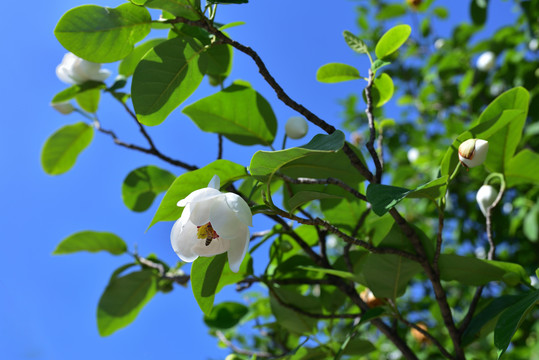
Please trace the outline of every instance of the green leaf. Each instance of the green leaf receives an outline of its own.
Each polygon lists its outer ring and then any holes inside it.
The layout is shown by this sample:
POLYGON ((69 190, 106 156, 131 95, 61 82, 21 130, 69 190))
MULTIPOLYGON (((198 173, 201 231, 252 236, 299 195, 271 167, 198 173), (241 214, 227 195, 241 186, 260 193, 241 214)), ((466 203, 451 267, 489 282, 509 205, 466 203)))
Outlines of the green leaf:
POLYGON ((336 131, 330 135, 316 135, 310 142, 303 146, 277 151, 257 151, 251 159, 249 170, 252 175, 259 180, 265 181, 269 175, 273 174, 283 167, 296 161, 311 157, 318 157, 323 154, 334 153, 341 149, 344 145, 345 135, 340 131, 336 131))
POLYGON ((387 56, 391 54, 401 47, 411 34, 411 27, 408 25, 402 24, 404 25, 398 25, 390 29, 381 37, 376 46, 375 51, 377 58, 382 59, 387 56))
POLYGON ((314 200, 326 199, 330 199, 341 198, 341 196, 334 195, 326 193, 314 191, 299 191, 291 197, 288 201, 290 209, 290 212, 292 212, 301 206, 314 200))
POLYGON ((224 286, 235 283, 241 280, 246 276, 252 273, 252 260, 248 253, 240 266, 238 273, 234 273, 229 269, 226 252, 212 257, 200 257, 195 260, 191 268, 191 287, 196 300, 200 308, 206 316, 210 316, 212 313, 213 304, 215 296, 224 286))
POLYGON ((80 57, 91 62, 101 63, 112 62, 123 59, 132 51, 135 43, 143 39, 150 32, 151 16, 146 8, 126 3, 114 8, 102 7, 94 5, 85 5, 74 8, 65 13, 58 23, 54 31, 55 35, 60 43, 68 50, 80 57))
POLYGON ((242 84, 234 84, 221 91, 200 100, 184 108, 183 112, 193 120, 202 131, 222 134, 230 140, 242 145, 252 145, 256 144, 269 145, 274 141, 277 125, 277 121, 269 103, 257 92, 249 86, 242 84))
POLYGON ((211 45, 206 51, 202 53, 200 58, 199 65, 200 69, 203 73, 207 75, 220 76, 228 76, 232 68, 232 64, 233 50, 231 46, 225 44, 211 45))
POLYGON ((368 186, 366 195, 368 200, 372 205, 372 209, 378 216, 382 216, 388 211, 399 203, 403 198, 427 198, 434 201, 444 195, 444 191, 443 190, 447 182, 447 176, 445 176, 420 186, 415 189, 411 190, 405 188, 379 184, 371 184, 368 186))
POLYGON ((417 263, 402 257, 395 255, 368 254, 362 268, 362 272, 367 286, 377 298, 389 298, 394 300, 403 295, 412 277, 421 271, 421 266, 417 263))
POLYGON ((141 212, 147 210, 152 204, 156 196, 162 192, 166 191, 176 178, 176 176, 168 171, 159 168, 155 166, 144 166, 131 171, 125 179, 122 185, 122 197, 125 205, 132 211, 141 212))
POLYGON ((160 38, 156 38, 143 43, 136 47, 134 49, 129 55, 122 60, 119 66, 118 70, 119 74, 123 75, 127 77, 133 75, 135 69, 139 62, 148 51, 162 42, 166 41, 166 39, 160 38))
POLYGON ((394 3, 392 4, 384 4, 376 14, 375 19, 379 21, 381 20, 385 20, 401 16, 406 14, 407 10, 405 5, 403 4, 394 3))
POLYGON ((95 89, 105 89, 106 85, 102 82, 94 81, 88 81, 79 85, 74 85, 65 89, 58 93, 54 96, 51 102, 54 103, 59 103, 68 101, 74 98, 78 95, 84 92, 95 89))
POLYGON ((201 17, 201 13, 199 7, 199 0, 149 0, 145 2, 145 6, 149 8, 165 10, 175 16, 185 18, 191 20, 199 20, 201 17))
POLYGON ((150 270, 135 271, 123 277, 112 277, 100 299, 97 311, 97 323, 100 336, 107 336, 128 325, 133 322, 138 314, 147 302, 153 297, 157 290, 155 274, 150 270))
POLYGON ((41 162, 44 169, 47 174, 56 175, 64 173, 73 167, 79 154, 89 145, 93 137, 93 128, 82 122, 76 124, 64 126, 52 135, 46 142, 42 150, 41 157, 41 162))
POLYGON ((214 307, 210 315, 204 315, 204 322, 210 327, 216 329, 225 330, 233 327, 237 325, 241 320, 249 311, 247 307, 242 304, 233 302, 223 302, 214 307))
POLYGON ((523 225, 523 229, 524 235, 531 241, 536 243, 539 239, 539 203, 536 203, 529 211, 525 216, 522 225, 523 225))
POLYGON ((392 80, 390 76, 383 72, 379 77, 375 79, 371 90, 373 105, 376 107, 381 107, 390 100, 393 95, 394 91, 394 85, 392 80))
POLYGON ((439 6, 433 9, 433 14, 439 18, 442 19, 447 19, 449 15, 449 12, 447 8, 445 7, 439 6))
POLYGON ((350 32, 345 30, 343 33, 344 38, 347 44, 351 49, 360 54, 367 53, 368 53, 368 48, 364 42, 359 38, 350 32))
POLYGON ((494 343, 498 351, 498 360, 503 354, 509 345, 512 338, 522 322, 525 318, 537 304, 539 301, 539 291, 534 291, 529 293, 526 297, 517 302, 505 310, 500 316, 496 325, 494 336, 494 343))
POLYGON ((209 3, 216 4, 243 4, 248 3, 249 0, 208 0, 209 3))
POLYGON ((390 62, 379 59, 376 59, 371 66, 371 70, 374 72, 375 72, 381 68, 390 64, 392 63, 390 62))
POLYGON ((152 126, 162 123, 168 115, 189 97, 198 87, 203 77, 198 65, 199 55, 204 51, 204 47, 197 39, 177 37, 163 42, 147 52, 137 66, 133 75, 132 86, 132 99, 135 110, 141 123, 152 126))
POLYGON ((488 0, 471 0, 470 5, 470 14, 474 25, 481 26, 485 24, 487 16, 488 0))
POLYGON ((302 334, 316 332, 317 319, 300 314, 286 305, 290 305, 312 313, 321 313, 321 308, 320 303, 317 298, 311 295, 303 295, 291 287, 279 287, 270 292, 270 303, 272 312, 280 326, 281 326, 293 333, 302 334))
POLYGON ((506 168, 505 173, 507 184, 507 186, 511 187, 518 184, 525 184, 523 183, 535 184, 539 183, 539 155, 531 150, 529 149, 524 149, 514 156, 509 162, 506 168))
MULTIPOLYGON (((320 199, 320 206, 325 219, 333 225, 336 226, 348 234, 351 234, 355 228, 358 220, 366 209, 366 203, 357 199, 343 189, 327 186, 325 192, 336 196, 340 196, 340 198, 330 199, 320 199)), ((359 192, 364 193, 364 188, 363 184, 360 184, 359 192)))
POLYGON ((439 264, 441 279, 445 281, 455 280, 464 285, 477 286, 484 285, 492 281, 502 281, 510 273, 523 283, 528 283, 528 277, 526 272, 521 265, 512 263, 497 261, 479 259, 472 257, 462 256, 451 254, 440 254, 439 264))
POLYGON ((316 76, 317 81, 325 83, 334 83, 347 81, 352 80, 361 79, 359 72, 356 68, 346 64, 338 63, 330 63, 322 66, 318 69, 316 76))
POLYGON ((481 114, 477 121, 474 125, 490 121, 501 117, 504 111, 514 109, 521 110, 527 112, 530 96, 528 91, 522 87, 516 87, 501 94, 491 102, 481 114))
POLYGON ((96 113, 98 109, 99 102, 101 93, 100 89, 93 89, 78 93, 75 98, 77 103, 81 108, 87 112, 92 113, 96 113))
POLYGON ((93 252, 106 251, 114 255, 119 255, 125 253, 127 250, 127 246, 121 238, 114 234, 107 232, 83 231, 69 236, 60 242, 52 254, 58 255, 59 254, 68 254, 83 251, 93 252))
POLYGON ((207 187, 209 182, 215 174, 220 177, 222 187, 226 184, 247 176, 246 169, 242 166, 229 161, 221 159, 213 162, 203 168, 185 173, 178 177, 172 184, 167 191, 160 204, 153 218, 149 228, 159 221, 173 221, 178 219, 181 215, 183 208, 177 206, 177 202, 196 190, 207 187))
POLYGON ((359 277, 355 274, 345 271, 338 270, 332 269, 321 268, 312 266, 306 266, 300 265, 302 266, 298 266, 298 268, 309 271, 313 271, 318 272, 324 274, 336 276, 341 278, 359 283, 363 283, 362 278, 359 277))

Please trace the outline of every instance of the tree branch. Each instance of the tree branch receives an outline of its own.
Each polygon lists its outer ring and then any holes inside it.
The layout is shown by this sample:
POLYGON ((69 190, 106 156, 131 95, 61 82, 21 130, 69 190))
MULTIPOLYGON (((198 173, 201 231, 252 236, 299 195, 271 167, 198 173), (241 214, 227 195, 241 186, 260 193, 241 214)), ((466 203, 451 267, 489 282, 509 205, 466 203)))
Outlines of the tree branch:
POLYGON ((370 137, 366 145, 375 165, 376 171, 375 179, 374 183, 380 183, 383 169, 379 156, 374 147, 374 143, 376 135, 376 131, 374 122, 373 107, 372 93, 371 92, 374 81, 374 72, 369 68, 369 75, 367 85, 365 88, 365 92, 367 105, 365 112, 367 116, 370 133, 370 137))
POLYGON ((368 201, 367 200, 366 196, 362 194, 345 183, 340 180, 335 178, 319 179, 309 178, 305 178, 301 177, 296 179, 282 174, 276 174, 284 180, 289 183, 298 184, 319 184, 324 185, 329 184, 336 185, 340 187, 353 195, 358 198, 364 201, 368 201))

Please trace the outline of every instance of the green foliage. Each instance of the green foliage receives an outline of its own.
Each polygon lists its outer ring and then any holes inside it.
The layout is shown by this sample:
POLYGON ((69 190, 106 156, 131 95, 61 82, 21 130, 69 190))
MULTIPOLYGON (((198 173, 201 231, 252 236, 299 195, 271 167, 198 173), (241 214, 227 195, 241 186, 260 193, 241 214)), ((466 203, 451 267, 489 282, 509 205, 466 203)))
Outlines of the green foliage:
POLYGON ((332 63, 321 66, 318 70, 316 75, 316 79, 320 82, 327 83, 335 83, 347 81, 352 80, 361 79, 361 77, 358 70, 350 65, 338 63, 332 63))
POLYGON ((98 63, 113 62, 125 58, 133 49, 134 44, 146 37, 150 30, 151 16, 145 8, 127 3, 114 8, 109 8, 92 5, 85 5, 74 8, 67 12, 59 21, 54 31, 59 42, 67 49, 76 55, 89 61, 98 63))
POLYGON ((147 41, 134 48, 134 50, 126 57, 122 60, 119 66, 118 70, 119 74, 123 75, 127 77, 132 76, 138 64, 143 57, 147 52, 166 40, 161 38, 155 38, 147 41))
POLYGON ((51 102, 54 103, 59 103, 71 100, 72 99, 85 92, 90 91, 96 89, 104 89, 107 87, 104 83, 96 81, 88 81, 84 83, 79 85, 74 85, 63 90, 54 96, 51 102))
POLYGON ((411 27, 408 25, 397 25, 386 32, 380 39, 375 47, 375 51, 377 58, 382 59, 393 53, 401 47, 411 34, 411 27))
POLYGON ((204 316, 204 321, 208 326, 212 328, 225 330, 233 327, 237 325, 248 312, 249 310, 247 307, 241 304, 233 302, 225 302, 219 304, 213 308, 213 310, 210 315, 204 316))
POLYGON ((66 172, 72 168, 75 163, 78 156, 90 143, 93 137, 93 128, 85 123, 80 122, 75 124, 62 127, 49 138, 42 149, 41 158, 41 164, 46 173, 52 175, 58 175, 66 172))
POLYGON ((151 165, 138 168, 129 173, 122 184, 122 196, 124 203, 129 209, 138 212, 146 211, 152 204, 157 195, 167 190, 176 178, 172 173, 151 165))
POLYGON ((185 18, 189 20, 197 20, 201 17, 200 13, 199 2, 198 0, 148 0, 143 4, 149 8, 165 10, 172 15, 185 18))
POLYGON ((59 254, 68 254, 83 251, 93 252, 106 251, 114 255, 119 255, 125 253, 127 250, 127 246, 121 238, 114 234, 106 232, 82 231, 69 236, 60 242, 52 254, 58 255, 59 254))
POLYGON ((368 49, 365 43, 359 38, 350 32, 348 31, 344 31, 343 34, 345 40, 349 47, 356 52, 360 54, 364 53, 368 53, 368 49))

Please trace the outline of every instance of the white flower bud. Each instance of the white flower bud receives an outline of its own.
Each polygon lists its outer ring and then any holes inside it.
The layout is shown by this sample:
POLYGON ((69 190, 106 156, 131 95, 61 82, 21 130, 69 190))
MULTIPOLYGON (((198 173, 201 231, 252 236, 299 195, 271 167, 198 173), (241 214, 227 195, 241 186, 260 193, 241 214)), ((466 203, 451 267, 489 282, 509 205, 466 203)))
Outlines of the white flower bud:
POLYGON ((476 64, 477 68, 481 71, 485 71, 485 72, 490 70, 495 67, 496 58, 494 53, 490 51, 489 51, 482 53, 477 60, 476 64))
POLYGON ((534 51, 538 50, 539 46, 539 40, 535 38, 529 41, 531 42, 528 43, 528 47, 530 51, 534 52, 534 51))
POLYGON ((408 160, 410 163, 414 163, 418 158, 420 154, 418 149, 413 147, 408 150, 407 155, 408 160))
POLYGON ((288 138, 295 139, 301 139, 307 134, 308 130, 308 126, 307 122, 304 118, 300 117, 292 117, 285 123, 285 131, 288 138))
POLYGON ((483 140, 479 139, 468 139, 461 144, 458 150, 460 163, 461 162, 465 167, 470 168, 475 167, 481 165, 485 160, 487 156, 488 150, 488 141, 483 140))
POLYGON ((73 112, 75 110, 74 106, 69 102, 68 101, 64 102, 52 103, 50 105, 56 110, 62 114, 67 115, 73 112))
POLYGON ((495 200, 498 195, 498 191, 490 185, 483 185, 478 191, 476 195, 476 200, 481 210, 486 218, 487 213, 487 209, 493 204, 495 200))
POLYGON ((90 80, 99 81, 103 81, 108 78, 111 74, 110 70, 101 69, 101 64, 90 62, 78 57, 71 53, 67 53, 63 58, 61 64, 57 66, 56 73, 59 79, 64 82, 70 84, 81 84, 90 80))
POLYGON ((434 42, 434 47, 436 50, 440 50, 445 44, 445 40, 440 38, 438 39, 434 42))

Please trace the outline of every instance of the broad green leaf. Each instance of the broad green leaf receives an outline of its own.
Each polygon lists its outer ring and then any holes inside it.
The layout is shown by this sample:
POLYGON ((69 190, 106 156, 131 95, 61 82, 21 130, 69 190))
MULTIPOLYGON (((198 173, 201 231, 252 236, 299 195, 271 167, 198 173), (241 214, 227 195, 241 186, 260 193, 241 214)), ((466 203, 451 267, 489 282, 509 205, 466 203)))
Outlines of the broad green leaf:
POLYGON ((209 3, 216 4, 243 4, 248 3, 249 0, 208 0, 209 3))
POLYGON ((202 131, 222 134, 230 140, 242 145, 252 145, 256 144, 269 145, 274 141, 277 125, 277 121, 269 103, 257 92, 248 85, 236 83, 221 91, 202 99, 184 108, 183 112, 193 120, 202 131))
POLYGON ((487 16, 488 0, 471 0, 470 3, 470 14, 474 25, 481 26, 485 24, 487 16))
POLYGON ((372 63, 371 68, 372 71, 375 72, 381 68, 390 64, 392 63, 390 62, 379 59, 377 59, 372 63))
POLYGON ((304 295, 289 287, 279 287, 270 292, 270 303, 272 312, 280 326, 281 326, 293 333, 302 334, 316 332, 317 319, 303 315, 286 306, 290 305, 312 313, 321 313, 321 307, 318 299, 311 295, 304 295))
POLYGON ((93 128, 82 122, 76 124, 64 126, 52 135, 46 142, 42 150, 41 157, 41 162, 44 169, 47 174, 56 175, 64 173, 71 169, 75 163, 78 156, 90 143, 93 137, 93 128))
POLYGON ((362 268, 362 273, 366 282, 365 284, 373 293, 377 298, 389 298, 394 300, 403 295, 412 277, 421 271, 421 266, 417 263, 399 256, 390 254, 386 255, 376 254, 368 254, 362 268))
POLYGON ((135 69, 139 62, 146 53, 151 49, 166 40, 161 38, 156 38, 143 43, 136 47, 134 49, 129 55, 122 60, 118 68, 118 73, 127 77, 133 75, 135 69))
POLYGON ((382 59, 387 56, 391 54, 401 47, 411 34, 411 26, 403 24, 402 25, 398 25, 390 29, 381 37, 376 46, 375 51, 377 58, 382 59))
MULTIPOLYGON (((278 171, 283 167, 296 161, 311 157, 317 158, 323 154, 335 153, 344 146, 344 134, 340 131, 336 131, 330 135, 324 135, 320 134, 315 136, 310 142, 303 146, 277 151, 257 151, 251 159, 249 170, 252 175, 259 180, 264 181, 271 175, 278 171)), ((308 176, 303 174, 303 177, 308 176)))
MULTIPOLYGON (((382 248, 393 248, 409 252, 414 255, 415 249, 401 229, 395 222, 391 216, 387 215, 377 219, 369 225, 372 233, 373 230, 375 234, 371 234, 371 241, 373 245, 382 248)), ((435 248, 435 238, 430 238, 419 228, 412 224, 411 225, 421 242, 429 260, 433 259, 435 248)))
POLYGON ((527 183, 532 184, 539 184, 539 155, 531 150, 529 149, 524 149, 514 156, 509 162, 505 170, 505 175, 507 183, 507 186, 511 187, 515 185, 527 183))
MULTIPOLYGON (((363 339, 351 339, 347 344, 347 345, 343 350, 342 354, 350 356, 357 357, 365 355, 374 351, 377 349, 371 342, 363 339)), ((363 315, 362 318, 363 320, 363 315)))
POLYGON ((92 113, 96 113, 98 109, 99 102, 101 93, 100 89, 93 89, 78 93, 75 97, 76 102, 81 108, 87 112, 92 113))
POLYGON ((55 28, 54 32, 58 40, 65 48, 81 58, 93 62, 100 63, 113 62, 125 58, 133 49, 135 43, 143 39, 150 32, 151 16, 146 8, 129 3, 125 3, 115 8, 102 7, 94 5, 85 5, 74 8, 64 14, 55 28))
POLYGON ((197 39, 191 38, 176 37, 163 42, 147 52, 137 66, 133 75, 132 86, 132 97, 134 108, 140 122, 149 126, 157 125, 163 122, 169 114, 188 98, 198 87, 203 77, 198 64, 199 56, 204 50, 203 46, 197 39))
POLYGON ((232 284, 242 280, 246 276, 252 273, 252 260, 248 253, 240 266, 238 273, 234 273, 229 269, 226 252, 212 257, 200 257, 195 260, 191 268, 191 287, 196 300, 200 308, 206 316, 210 316, 212 313, 213 304, 215 296, 224 286, 232 284))
MULTIPOLYGON (((528 212, 525 216, 522 225, 523 225, 523 229, 524 235, 531 241, 536 243, 539 239, 539 203, 536 203, 528 212)), ((535 182, 539 184, 539 181, 535 182)))
POLYGON ((485 166, 493 172, 498 172, 505 173, 507 167, 514 155, 521 138, 524 125, 526 121, 526 112, 521 111, 519 115, 513 118, 508 124, 488 138, 489 144, 489 155, 485 161, 485 166))
POLYGON ((498 359, 503 355, 510 343, 513 336, 524 319, 539 302, 539 290, 531 292, 525 297, 508 308, 500 315, 494 333, 494 343, 498 351, 498 359))
POLYGON ((247 175, 245 168, 242 166, 229 161, 220 159, 213 162, 203 168, 185 173, 178 177, 169 188, 162 200, 153 218, 149 228, 159 221, 173 221, 180 218, 183 208, 177 206, 177 202, 185 197, 195 190, 207 187, 209 182, 215 174, 220 177, 222 187, 247 175))
POLYGON ((368 49, 365 43, 359 38, 350 32, 345 30, 343 33, 344 38, 349 47, 356 52, 361 54, 364 53, 368 53, 368 49))
POLYGON ((74 98, 78 95, 84 92, 95 89, 105 89, 106 85, 102 82, 94 81, 88 81, 79 85, 74 85, 65 89, 58 93, 54 96, 51 102, 54 103, 59 103, 68 101, 74 98))
POLYGON ((385 5, 380 7, 380 11, 377 12, 375 17, 378 21, 382 20, 386 20, 404 15, 406 14, 407 10, 405 4, 393 3, 391 4, 383 4, 385 5))
POLYGON ((439 18, 442 19, 447 19, 449 15, 449 12, 447 8, 442 6, 439 6, 433 9, 433 14, 439 18))
POLYGON ((300 191, 292 196, 288 201, 290 209, 290 212, 292 212, 301 206, 314 200, 342 198, 339 196, 321 192, 311 191, 300 191))
POLYGON ((127 250, 127 246, 121 238, 114 234, 107 232, 86 231, 82 231, 69 236, 60 242, 52 254, 68 254, 83 251, 93 252, 106 251, 114 255, 119 255, 125 253, 127 250))
POLYGON ((124 203, 129 209, 138 212, 146 211, 152 204, 156 196, 162 192, 166 191, 177 177, 168 171, 150 165, 138 168, 130 172, 122 184, 122 196, 124 203))
POLYGON ((361 79, 359 72, 356 68, 346 64, 338 63, 330 63, 322 66, 318 69, 316 76, 317 81, 325 83, 334 83, 347 81, 352 80, 361 79))
POLYGON ((210 46, 205 52, 204 51, 201 55, 199 63, 200 70, 206 75, 221 76, 228 76, 232 68, 232 64, 233 50, 231 46, 224 44, 210 46))
POLYGON ((478 258, 449 254, 440 254, 439 264, 441 279, 447 281, 455 280, 465 285, 477 286, 484 285, 492 281, 502 281, 509 274, 514 276, 522 283, 527 283, 529 280, 526 272, 521 265, 512 263, 497 261, 477 259, 478 258))
POLYGON ((201 13, 199 7, 199 0, 146 0, 145 6, 149 8, 158 9, 164 10, 173 15, 191 20, 199 20, 201 17, 201 13))
POLYGON ((490 121, 499 118, 505 110, 515 109, 527 112, 530 96, 528 91, 522 87, 516 87, 503 93, 493 100, 481 114, 477 121, 474 125, 481 123, 490 121))
POLYGON ((359 283, 363 283, 362 278, 359 277, 355 274, 345 271, 338 270, 332 269, 321 268, 312 266, 299 266, 299 268, 309 271, 313 271, 322 273, 323 274, 331 275, 336 276, 341 278, 359 283))
POLYGON ((372 88, 372 95, 373 105, 376 107, 381 107, 390 100, 393 95, 394 91, 394 85, 392 80, 390 76, 383 72, 379 77, 375 79, 372 88))
POLYGON ((249 308, 248 308, 242 304, 234 302, 224 302, 215 306, 212 311, 210 315, 204 315, 204 322, 211 328, 225 330, 236 326, 249 311, 249 308))
POLYGON ((483 309, 476 315, 475 315, 462 335, 462 342, 464 346, 468 345, 478 338, 486 336, 489 333, 494 330, 494 326, 498 319, 501 312, 522 299, 522 295, 506 295, 494 299, 483 309))
POLYGON ((381 216, 399 203, 403 198, 427 198, 434 201, 444 195, 442 190, 447 182, 447 176, 445 176, 420 186, 415 189, 411 190, 404 188, 379 184, 371 184, 368 186, 366 195, 368 200, 372 205, 372 209, 377 215, 381 216))
MULTIPOLYGON (((351 234, 357 224, 358 220, 366 209, 366 203, 352 196, 343 189, 327 186, 325 191, 333 195, 337 195, 343 197, 338 199, 320 199, 320 206, 325 219, 348 234, 351 234)), ((360 184, 359 192, 364 193, 364 185, 360 184)))
POLYGON ((156 281, 156 275, 150 270, 143 270, 130 273, 121 277, 112 277, 100 299, 97 311, 97 323, 100 336, 107 336, 128 325, 133 322, 138 314, 147 302, 153 297, 157 290, 156 281))

